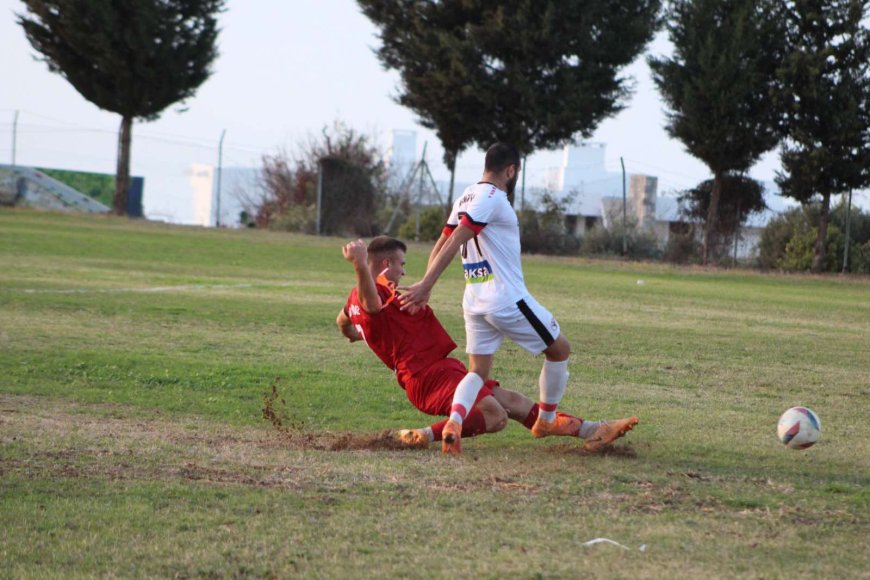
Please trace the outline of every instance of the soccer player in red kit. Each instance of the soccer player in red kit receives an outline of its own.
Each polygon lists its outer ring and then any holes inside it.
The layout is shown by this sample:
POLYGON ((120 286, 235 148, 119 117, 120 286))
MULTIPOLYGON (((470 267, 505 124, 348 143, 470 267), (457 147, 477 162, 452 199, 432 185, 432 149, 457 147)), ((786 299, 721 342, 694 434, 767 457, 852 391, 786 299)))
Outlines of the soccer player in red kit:
MULTIPOLYGON (((367 247, 361 239, 343 246, 343 256, 354 265, 357 283, 336 321, 341 333, 352 342, 364 340, 369 347, 387 366, 395 371, 397 380, 412 404, 422 412, 437 416, 449 416, 456 386, 468 372, 463 362, 448 356, 457 347, 428 305, 416 310, 402 310, 397 300, 396 286, 404 273, 406 245, 401 241, 385 236, 378 236, 367 247)), ((530 429, 538 418, 539 406, 522 394, 503 388, 495 380, 487 380, 480 390, 462 425, 461 438, 502 430, 510 417, 530 429)), ((425 428, 401 430, 398 437, 406 446, 425 448, 433 441, 441 441, 446 419, 425 428)), ((455 445, 443 446, 443 452, 461 453, 458 439, 455 445)), ((566 414, 580 426, 582 420, 566 414)))

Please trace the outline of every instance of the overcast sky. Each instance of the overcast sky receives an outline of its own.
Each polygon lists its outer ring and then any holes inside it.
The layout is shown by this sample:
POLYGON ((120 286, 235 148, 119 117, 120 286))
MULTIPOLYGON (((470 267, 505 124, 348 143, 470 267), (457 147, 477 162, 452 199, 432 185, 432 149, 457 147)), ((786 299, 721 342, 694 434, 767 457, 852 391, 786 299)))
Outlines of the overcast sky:
MULTIPOLYGON (((372 49, 378 45, 375 28, 361 13, 354 0, 229 0, 220 21, 219 51, 212 75, 185 104, 171 106, 156 122, 136 124, 132 149, 132 173, 146 177, 146 213, 178 221, 188 213, 189 200, 179 199, 172 180, 161 176, 180 174, 193 163, 216 164, 219 135, 225 130, 224 165, 257 166, 262 154, 289 149, 337 119, 374 137, 380 145, 387 146, 391 129, 417 129, 419 149, 428 141, 428 160, 437 179, 446 178, 440 145, 434 134, 416 124, 414 115, 393 101, 398 81, 397 73, 383 71, 372 49)), ((18 0, 0 0, 0 164, 12 161, 12 127, 15 111, 19 111, 16 160, 19 164, 114 173, 119 115, 102 111, 84 99, 61 76, 49 72, 45 64, 34 59, 34 52, 14 18, 24 7, 18 0)), ((606 143, 606 167, 617 172, 622 156, 628 172, 658 176, 660 195, 689 187, 710 176, 705 166, 684 152, 681 144, 666 135, 662 105, 642 57, 623 72, 636 80, 636 91, 626 110, 601 124, 591 141, 606 143)), ((540 152, 528 161, 527 185, 541 185, 549 167, 560 165, 561 152, 540 152)), ((480 175, 483 153, 473 149, 459 157, 458 180, 473 181, 480 175)), ((769 153, 750 172, 750 176, 771 182, 779 165, 777 153, 769 153)), ((658 56, 670 50, 662 34, 647 49, 658 56)))

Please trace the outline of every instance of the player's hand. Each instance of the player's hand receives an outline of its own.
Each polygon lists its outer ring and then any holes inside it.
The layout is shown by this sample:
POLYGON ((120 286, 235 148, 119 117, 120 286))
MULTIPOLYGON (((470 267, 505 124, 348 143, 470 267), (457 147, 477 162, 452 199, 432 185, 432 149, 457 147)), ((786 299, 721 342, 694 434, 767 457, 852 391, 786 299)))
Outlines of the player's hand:
POLYGON ((343 256, 348 261, 357 265, 363 265, 366 263, 367 255, 367 247, 365 243, 361 238, 345 245, 342 249, 343 256))
POLYGON ((427 304, 431 295, 431 287, 422 281, 409 286, 400 288, 404 292, 399 298, 401 310, 408 311, 413 315, 427 304))

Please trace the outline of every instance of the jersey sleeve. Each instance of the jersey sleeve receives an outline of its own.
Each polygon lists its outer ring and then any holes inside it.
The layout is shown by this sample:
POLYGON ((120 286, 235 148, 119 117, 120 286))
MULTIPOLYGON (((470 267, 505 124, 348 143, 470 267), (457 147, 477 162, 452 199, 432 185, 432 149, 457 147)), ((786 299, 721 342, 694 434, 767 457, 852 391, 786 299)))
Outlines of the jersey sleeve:
POLYGON ((457 204, 454 204, 448 217, 447 221, 442 230, 442 232, 445 236, 449 237, 458 226, 460 220, 457 209, 457 204))
POLYGON ((498 206, 498 199, 496 195, 497 189, 493 186, 491 189, 477 194, 467 205, 458 222, 468 227, 473 230, 475 234, 479 234, 491 220, 498 206))

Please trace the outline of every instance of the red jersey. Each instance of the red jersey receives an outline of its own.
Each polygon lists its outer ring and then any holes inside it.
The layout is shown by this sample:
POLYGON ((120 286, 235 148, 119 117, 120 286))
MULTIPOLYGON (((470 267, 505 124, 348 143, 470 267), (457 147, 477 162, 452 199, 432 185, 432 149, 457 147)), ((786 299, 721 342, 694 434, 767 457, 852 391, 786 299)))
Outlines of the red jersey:
POLYGON ((446 358, 456 345, 428 305, 413 315, 405 311, 401 311, 397 300, 388 301, 394 292, 388 288, 377 283, 376 288, 382 301, 386 305, 380 312, 372 314, 365 311, 360 302, 356 287, 351 291, 344 310, 369 347, 387 366, 395 371, 400 384, 404 387, 404 380, 424 369, 434 362, 446 358))

